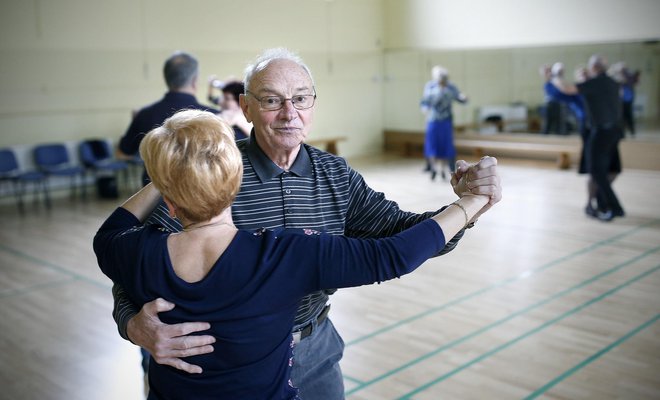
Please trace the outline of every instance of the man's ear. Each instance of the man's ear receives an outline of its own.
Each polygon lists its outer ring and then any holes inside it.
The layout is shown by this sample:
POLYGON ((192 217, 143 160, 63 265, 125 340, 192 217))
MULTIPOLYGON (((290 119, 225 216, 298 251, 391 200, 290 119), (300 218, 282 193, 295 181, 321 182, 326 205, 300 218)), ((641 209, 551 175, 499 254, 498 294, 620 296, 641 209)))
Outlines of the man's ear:
POLYGON ((246 95, 244 94, 240 94, 239 97, 239 104, 247 121, 247 122, 252 123, 252 121, 250 117, 249 116, 248 109, 249 107, 247 103, 246 95))
POLYGON ((191 87, 196 93, 197 88, 198 78, 198 74, 196 74, 191 81, 191 87))

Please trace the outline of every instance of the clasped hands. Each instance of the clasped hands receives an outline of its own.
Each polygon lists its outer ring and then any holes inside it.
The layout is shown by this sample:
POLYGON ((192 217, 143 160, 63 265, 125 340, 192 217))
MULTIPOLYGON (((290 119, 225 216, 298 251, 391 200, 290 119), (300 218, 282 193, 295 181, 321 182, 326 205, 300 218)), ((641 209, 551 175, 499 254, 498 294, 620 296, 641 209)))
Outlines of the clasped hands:
POLYGON ((501 182, 497 168, 497 159, 489 156, 484 156, 478 162, 470 164, 463 160, 456 161, 456 171, 452 174, 451 183, 452 187, 457 196, 462 197, 468 195, 484 195, 490 198, 489 202, 480 210, 470 222, 474 222, 494 205, 501 200, 502 196, 501 182))

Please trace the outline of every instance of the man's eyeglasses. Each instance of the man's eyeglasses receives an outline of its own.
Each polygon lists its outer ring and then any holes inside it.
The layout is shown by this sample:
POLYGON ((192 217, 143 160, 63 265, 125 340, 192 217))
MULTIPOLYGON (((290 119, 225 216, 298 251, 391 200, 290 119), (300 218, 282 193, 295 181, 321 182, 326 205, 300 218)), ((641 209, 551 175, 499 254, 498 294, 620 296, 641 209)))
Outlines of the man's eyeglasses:
POLYGON ((246 91, 246 93, 254 97, 260 104, 261 109, 269 111, 274 111, 282 109, 286 101, 290 100, 294 108, 299 110, 308 109, 314 105, 316 97, 316 94, 297 95, 290 98, 286 98, 279 96, 264 96, 260 98, 255 95, 250 91, 246 91))

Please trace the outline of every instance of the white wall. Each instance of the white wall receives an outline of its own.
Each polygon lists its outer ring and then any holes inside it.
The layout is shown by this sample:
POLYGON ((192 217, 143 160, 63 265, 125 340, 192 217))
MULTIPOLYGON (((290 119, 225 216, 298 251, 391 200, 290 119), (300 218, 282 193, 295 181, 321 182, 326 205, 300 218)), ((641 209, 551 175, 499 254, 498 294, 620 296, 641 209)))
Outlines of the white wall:
POLYGON ((382 141, 382 87, 378 79, 382 72, 383 0, 189 0, 184 2, 176 0, 4 0, 0 20, 0 146, 74 140, 92 137, 120 138, 129 123, 130 111, 160 98, 165 91, 161 70, 164 59, 175 50, 186 50, 196 55, 201 65, 199 100, 206 97, 206 77, 214 73, 222 78, 233 76, 241 78, 245 64, 267 47, 284 46, 298 52, 312 68, 319 94, 313 137, 348 135, 349 143, 339 143, 341 154, 350 155, 379 151, 382 141), (352 112, 356 100, 360 100, 361 113, 352 112))
MULTIPOLYGON (((241 77, 244 65, 266 47, 285 46, 299 52, 314 71, 319 96, 313 137, 348 135, 349 142, 339 144, 341 154, 349 156, 380 152, 383 128, 423 126, 417 104, 431 64, 444 62, 450 69, 454 80, 473 98, 470 106, 456 108, 458 121, 471 121, 474 107, 482 102, 538 101, 540 97, 536 72, 539 62, 565 61, 569 69, 595 47, 542 47, 559 40, 572 43, 597 42, 621 43, 627 39, 659 38, 658 10, 660 1, 620 0, 582 1, 556 0, 552 8, 541 0, 458 1, 436 0, 244 0, 3 0, 0 15, 0 147, 99 137, 119 139, 129 122, 131 110, 161 98, 165 90, 161 74, 163 60, 176 49, 191 51, 201 60, 201 87, 208 75, 241 77), (569 18, 568 29, 559 29, 558 19, 569 18)), ((658 84, 648 77, 658 75, 658 50, 649 58, 644 49, 623 45, 604 45, 614 59, 641 60, 642 82, 655 82, 647 92, 657 108, 658 84)), ((206 95, 203 87, 197 95, 202 100, 206 95)))
POLYGON ((468 0, 464 1, 448 0, 386 0, 385 23, 387 27, 385 42, 385 47, 390 49, 411 48, 444 49, 506 48, 566 44, 579 44, 660 39, 660 0, 555 0, 551 1, 531 0, 468 0))

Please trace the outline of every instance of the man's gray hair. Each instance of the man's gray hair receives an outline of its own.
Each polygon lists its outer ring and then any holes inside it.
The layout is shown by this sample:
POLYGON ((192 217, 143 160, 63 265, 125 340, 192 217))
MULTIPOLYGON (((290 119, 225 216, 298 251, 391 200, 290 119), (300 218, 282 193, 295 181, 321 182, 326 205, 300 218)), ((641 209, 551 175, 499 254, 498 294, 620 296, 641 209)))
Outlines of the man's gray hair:
POLYGON ((163 68, 164 77, 167 85, 170 90, 178 90, 192 84, 192 83, 197 77, 199 69, 198 62, 195 57, 188 53, 180 51, 177 51, 170 56, 166 61, 163 68))
POLYGON ((598 54, 594 54, 589 58, 588 65, 591 70, 599 73, 604 72, 607 70, 607 63, 604 57, 598 54))
POLYGON ((447 69, 439 65, 435 65, 432 69, 431 71, 432 79, 435 81, 439 81, 442 77, 447 78, 449 73, 447 69))
POLYGON ((273 48, 267 49, 257 57, 255 61, 247 66, 245 70, 244 81, 246 91, 250 89, 252 77, 257 73, 264 70, 272 61, 281 59, 293 61, 305 70, 309 76, 313 86, 314 82, 310 69, 308 67, 298 55, 285 48, 280 47, 278 48, 273 48))

